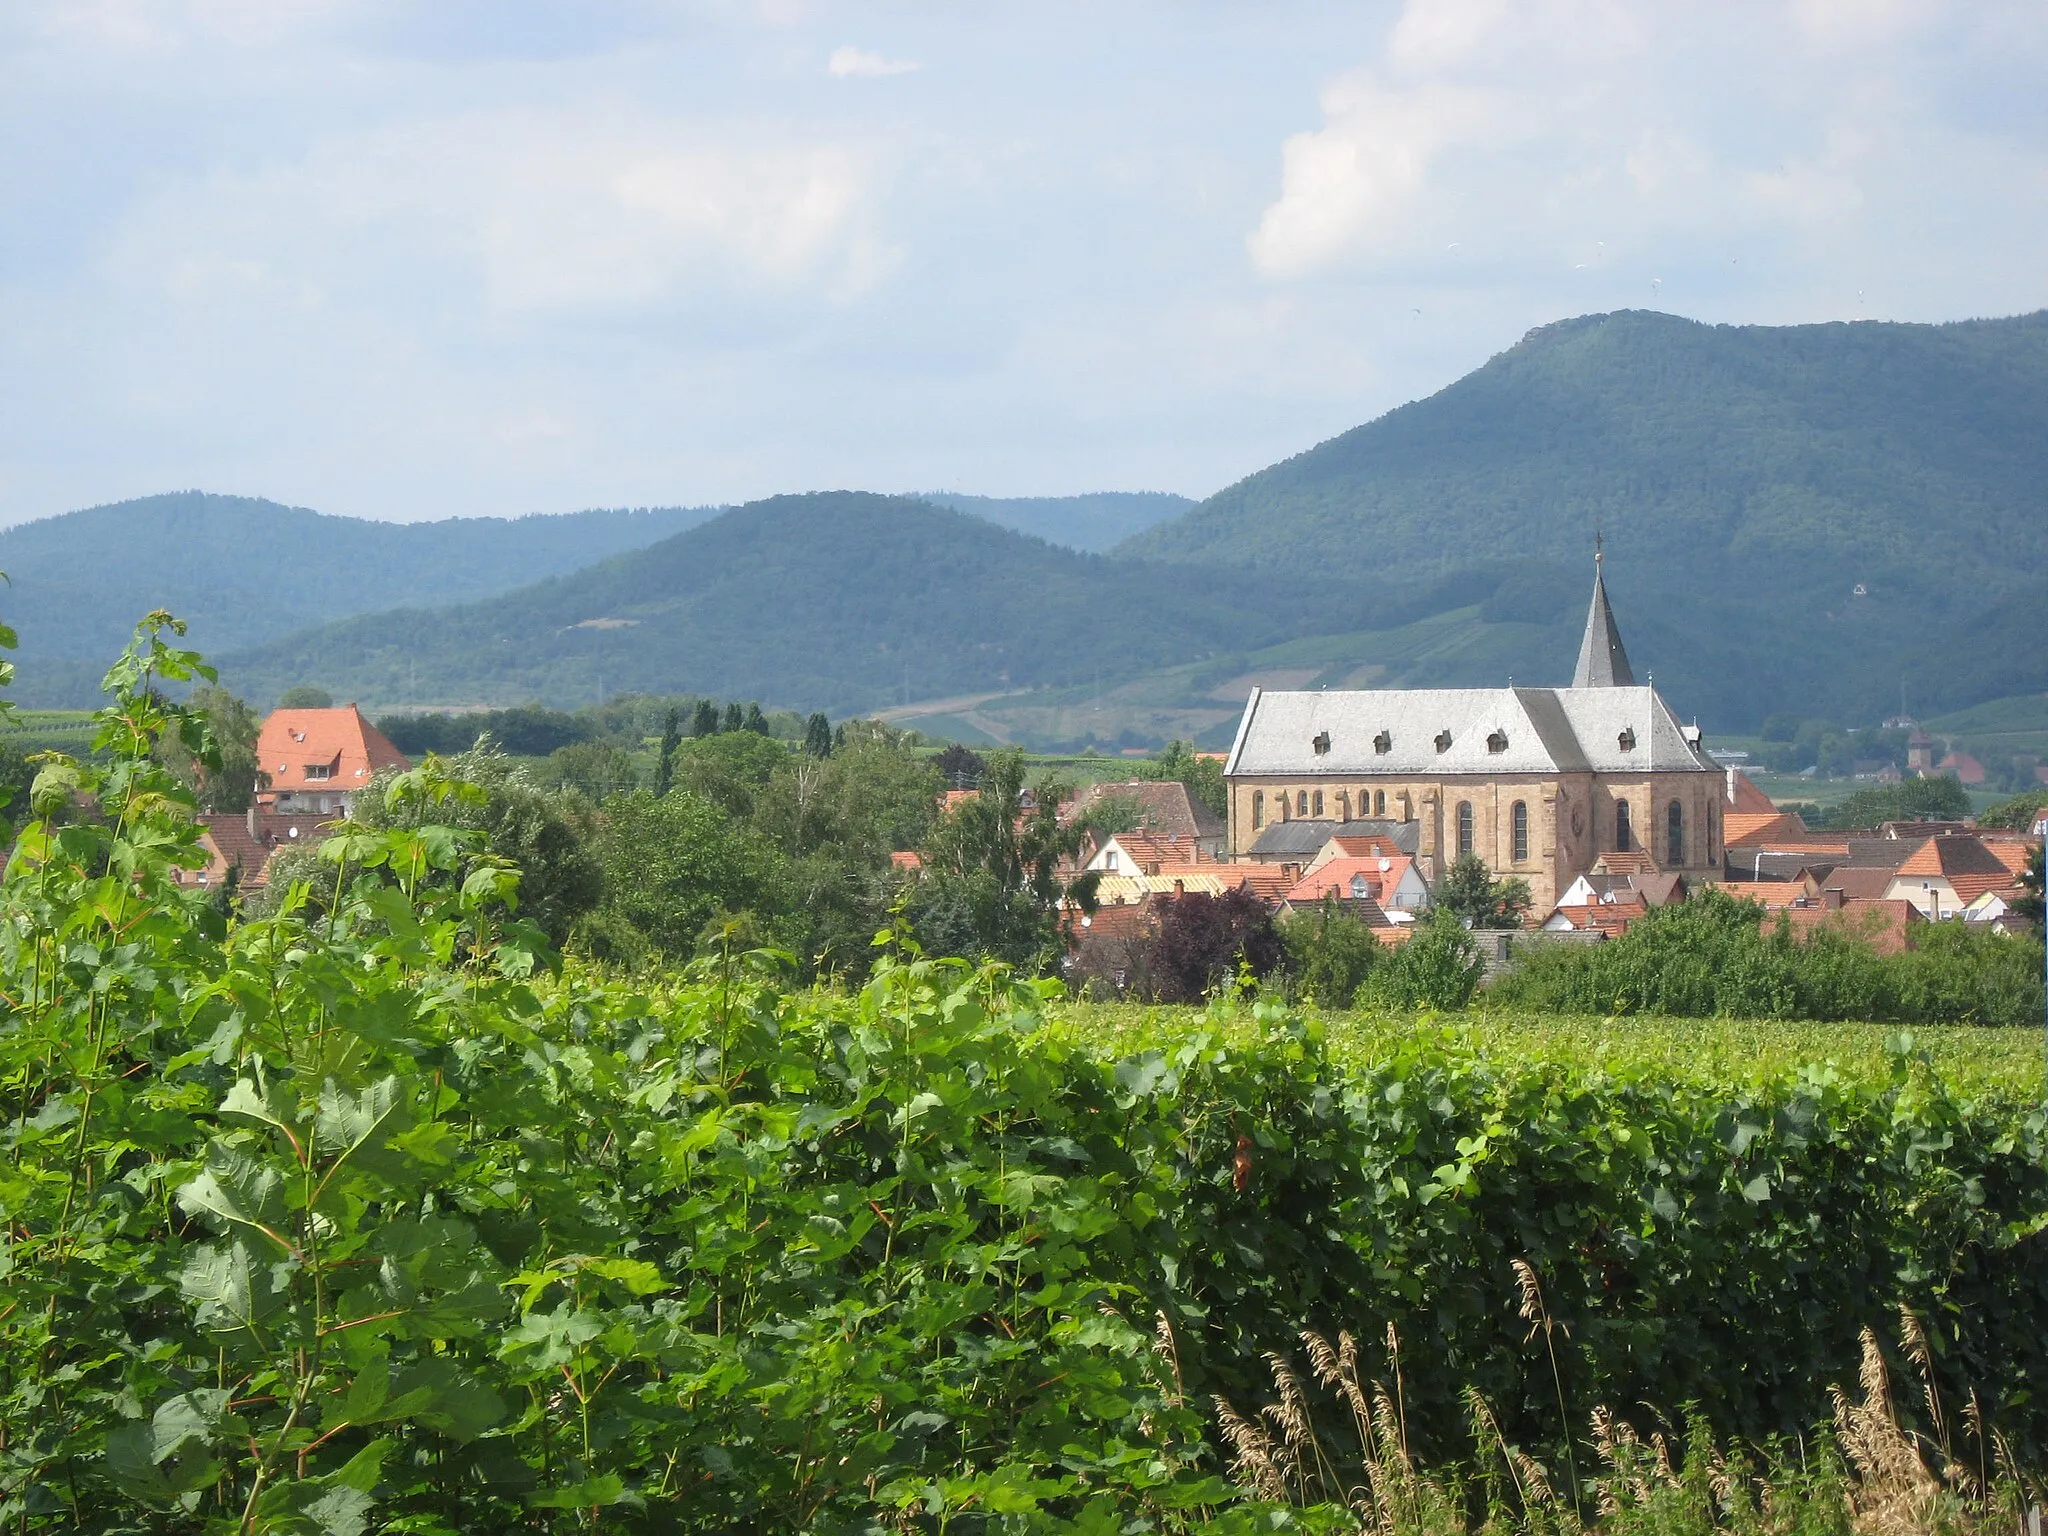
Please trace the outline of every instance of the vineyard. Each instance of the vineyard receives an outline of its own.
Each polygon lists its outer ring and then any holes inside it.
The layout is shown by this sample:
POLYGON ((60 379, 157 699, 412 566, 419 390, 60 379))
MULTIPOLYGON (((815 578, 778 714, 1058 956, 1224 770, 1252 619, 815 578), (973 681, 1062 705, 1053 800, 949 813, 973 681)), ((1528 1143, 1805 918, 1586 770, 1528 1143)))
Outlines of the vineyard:
POLYGON ((315 878, 271 917, 235 922, 170 876, 197 856, 184 793, 146 749, 176 718, 150 683, 191 663, 154 641, 118 668, 95 762, 44 768, 0 895, 0 1088, 6 1107, 0 1178, 0 1520, 17 1532, 1172 1530, 1850 1530, 2005 1529, 2048 1444, 2048 1157, 2035 1062, 1996 1032, 1886 1041, 1861 1032, 1574 1026, 1315 1016, 1245 997, 1199 1011, 1075 1009, 998 968, 924 957, 897 931, 858 991, 798 989, 783 958, 728 936, 685 970, 639 983, 562 965, 517 911, 518 874, 446 823, 472 788, 428 766, 394 781, 386 824, 335 837, 315 878))

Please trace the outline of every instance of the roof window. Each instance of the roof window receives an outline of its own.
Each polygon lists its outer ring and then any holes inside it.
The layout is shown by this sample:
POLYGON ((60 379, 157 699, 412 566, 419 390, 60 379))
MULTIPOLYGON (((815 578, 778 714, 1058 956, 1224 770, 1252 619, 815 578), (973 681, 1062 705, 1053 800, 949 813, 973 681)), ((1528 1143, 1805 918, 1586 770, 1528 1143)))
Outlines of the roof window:
POLYGON ((1373 749, 1376 754, 1383 755, 1390 753, 1392 743, 1391 734, 1388 730, 1383 730, 1373 738, 1373 749))
POLYGON ((1434 742, 1436 750, 1439 754, 1446 752, 1452 744, 1452 733, 1446 728, 1436 736, 1434 742))
POLYGON ((1489 753, 1497 754, 1504 753, 1508 746, 1508 738, 1504 730, 1497 729, 1489 735, 1486 742, 1489 753))
POLYGON ((1633 751, 1637 743, 1637 737, 1632 727, 1625 727, 1618 735, 1618 745, 1623 752, 1633 751))

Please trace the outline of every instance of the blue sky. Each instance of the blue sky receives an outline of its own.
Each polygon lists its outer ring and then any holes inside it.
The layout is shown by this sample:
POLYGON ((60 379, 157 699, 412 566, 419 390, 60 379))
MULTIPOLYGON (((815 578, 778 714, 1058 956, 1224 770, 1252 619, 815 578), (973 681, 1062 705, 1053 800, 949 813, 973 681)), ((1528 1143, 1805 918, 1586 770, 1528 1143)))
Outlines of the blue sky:
POLYGON ((1456 378, 1539 323, 1589 311, 1648 306, 1716 322, 1961 318, 2048 306, 2048 5, 1891 0, 1622 5, 1591 0, 1410 0, 1405 4, 884 4, 303 0, 0 0, 0 523, 161 490, 202 487, 389 519, 723 500, 837 486, 1024 494, 1155 488, 1199 495, 1456 378))

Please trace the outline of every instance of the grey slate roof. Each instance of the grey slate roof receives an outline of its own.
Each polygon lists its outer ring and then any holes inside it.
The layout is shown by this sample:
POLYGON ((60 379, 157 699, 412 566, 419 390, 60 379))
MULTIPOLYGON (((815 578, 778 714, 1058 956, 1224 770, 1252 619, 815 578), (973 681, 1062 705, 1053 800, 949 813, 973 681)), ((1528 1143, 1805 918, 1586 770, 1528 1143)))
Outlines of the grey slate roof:
POLYGON ((1300 819, 1270 823, 1258 836, 1248 854, 1257 860, 1278 862, 1298 858, 1306 860, 1318 853, 1332 837, 1385 836, 1402 852, 1412 856, 1419 851, 1420 822, 1373 818, 1342 821, 1323 819, 1300 819))
POLYGON ((1606 595, 1600 559, 1596 554, 1596 575, 1589 613, 1572 686, 1577 688, 1634 686, 1635 680, 1606 595))
POLYGON ((1251 692, 1225 771, 1229 775, 1286 774, 1338 778, 1574 772, 1720 771, 1695 745, 1652 687, 1619 685, 1594 687, 1251 692))

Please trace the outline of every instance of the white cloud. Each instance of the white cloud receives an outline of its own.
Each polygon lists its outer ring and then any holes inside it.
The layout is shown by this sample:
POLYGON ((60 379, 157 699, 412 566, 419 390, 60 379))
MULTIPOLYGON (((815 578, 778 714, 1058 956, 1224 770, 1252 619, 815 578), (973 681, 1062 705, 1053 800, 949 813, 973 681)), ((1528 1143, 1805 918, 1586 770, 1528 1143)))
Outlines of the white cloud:
POLYGON ((340 291, 380 306, 410 307, 428 292, 445 299, 475 294, 493 314, 702 306, 748 295, 843 297, 864 290, 887 271, 895 251, 878 233, 870 204, 872 165, 857 150, 726 125, 572 113, 485 112, 329 140, 292 164, 170 185, 131 222, 114 259, 118 276, 190 300, 211 292, 265 292, 303 305, 340 291))
POLYGON ((914 72, 923 67, 919 62, 891 59, 881 54, 845 44, 834 50, 827 63, 828 73, 837 78, 894 76, 914 72))

